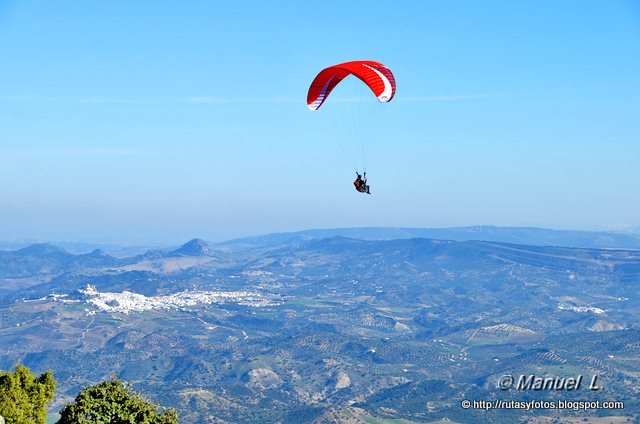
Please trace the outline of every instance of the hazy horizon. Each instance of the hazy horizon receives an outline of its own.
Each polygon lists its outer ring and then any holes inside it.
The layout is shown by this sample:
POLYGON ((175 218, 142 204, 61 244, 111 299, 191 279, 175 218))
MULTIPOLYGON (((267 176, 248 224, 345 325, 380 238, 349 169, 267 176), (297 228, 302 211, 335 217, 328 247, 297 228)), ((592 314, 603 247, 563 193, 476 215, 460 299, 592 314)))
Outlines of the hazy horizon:
POLYGON ((153 239, 128 239, 88 238, 65 239, 31 238, 0 238, 0 242, 11 244, 30 244, 45 243, 101 245, 119 247, 164 247, 179 246, 193 239, 201 239, 211 243, 218 243, 236 240, 249 237, 259 237, 277 234, 290 234, 309 231, 347 230, 352 229, 400 229, 441 230, 449 230, 477 228, 516 229, 530 229, 560 231, 567 231, 637 235, 640 234, 640 227, 633 227, 621 229, 609 229, 605 228, 595 229, 556 228, 529 226, 507 226, 485 225, 470 225, 468 226, 445 226, 413 227, 399 226, 325 227, 293 229, 286 231, 278 231, 248 234, 241 234, 232 237, 215 239, 196 234, 183 238, 167 239, 163 240, 159 238, 153 239))

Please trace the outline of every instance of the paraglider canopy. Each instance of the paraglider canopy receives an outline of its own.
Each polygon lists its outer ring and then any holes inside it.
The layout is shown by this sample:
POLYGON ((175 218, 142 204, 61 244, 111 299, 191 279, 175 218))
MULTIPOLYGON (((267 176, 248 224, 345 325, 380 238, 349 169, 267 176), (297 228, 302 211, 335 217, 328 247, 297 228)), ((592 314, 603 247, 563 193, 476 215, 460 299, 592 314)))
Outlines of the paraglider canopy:
POLYGON ((342 63, 326 68, 320 72, 312 82, 308 92, 307 103, 310 110, 315 110, 319 109, 334 88, 345 78, 350 75, 354 75, 365 83, 371 90, 380 102, 388 102, 392 100, 395 94, 396 86, 395 78, 390 70, 385 65, 374 61, 361 60, 342 63))
MULTIPOLYGON (((310 85, 307 95, 307 106, 312 111, 317 111, 332 94, 332 98, 319 116, 325 123, 322 127, 335 130, 335 136, 331 138, 336 142, 358 175, 360 171, 367 171, 368 163, 377 139, 381 138, 379 126, 380 111, 394 98, 396 90, 396 81, 391 70, 381 63, 369 60, 358 60, 338 64, 326 68, 319 72, 310 85)), ((365 179, 358 178, 354 183, 359 192, 370 194, 369 186, 365 179)))

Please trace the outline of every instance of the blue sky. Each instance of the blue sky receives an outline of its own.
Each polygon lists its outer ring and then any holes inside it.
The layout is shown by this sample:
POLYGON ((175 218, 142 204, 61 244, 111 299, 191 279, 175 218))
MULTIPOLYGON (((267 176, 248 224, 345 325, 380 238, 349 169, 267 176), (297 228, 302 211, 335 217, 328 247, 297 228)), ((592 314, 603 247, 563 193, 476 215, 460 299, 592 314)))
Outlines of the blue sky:
POLYGON ((519 225, 585 229, 622 228, 640 225, 640 7, 634 1, 444 1, 260 2, 56 1, 0 1, 0 238, 143 242, 178 242, 194 236, 215 240, 253 234, 309 228, 355 226, 408 226, 519 225), (398 83, 397 97, 387 106, 369 169, 374 196, 361 196, 352 188, 353 170, 324 126, 322 111, 310 112, 304 104, 309 83, 321 68, 350 59, 377 59, 392 68, 398 83))

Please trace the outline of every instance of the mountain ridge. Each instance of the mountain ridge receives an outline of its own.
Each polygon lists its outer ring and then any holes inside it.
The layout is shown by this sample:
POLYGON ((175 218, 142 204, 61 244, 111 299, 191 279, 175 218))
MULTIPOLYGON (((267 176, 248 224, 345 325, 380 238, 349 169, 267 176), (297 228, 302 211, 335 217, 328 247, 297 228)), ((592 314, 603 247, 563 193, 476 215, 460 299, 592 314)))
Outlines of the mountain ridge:
MULTIPOLYGON (((364 227, 320 228, 286 232, 279 232, 235 238, 219 241, 208 241, 198 238, 178 246, 169 244, 164 247, 150 243, 148 247, 108 244, 60 241, 38 242, 25 242, 0 241, 0 252, 13 251, 38 245, 60 248, 69 253, 82 254, 98 249, 118 258, 129 258, 138 255, 146 255, 157 256, 179 251, 192 241, 197 240, 209 249, 209 254, 213 250, 240 250, 289 242, 296 240, 300 241, 341 236, 349 238, 371 240, 383 240, 417 238, 425 238, 445 240, 468 241, 474 240, 503 242, 528 245, 595 248, 608 249, 613 248, 640 249, 640 227, 627 231, 594 231, 550 229, 539 227, 505 227, 485 225, 476 226, 431 228, 427 227, 364 227)), ((183 251, 176 254, 188 253, 183 251)))
POLYGON ((640 249, 640 234, 597 231, 565 230, 557 230, 534 227, 507 227, 485 226, 471 226, 469 227, 429 228, 394 227, 357 227, 313 229, 291 232, 274 233, 256 236, 252 236, 228 240, 212 244, 213 246, 232 250, 239 250, 282 243, 287 243, 295 240, 300 241, 341 236, 349 238, 371 240, 384 240, 418 238, 460 241, 484 241, 503 242, 526 245, 608 249, 613 248, 640 249))

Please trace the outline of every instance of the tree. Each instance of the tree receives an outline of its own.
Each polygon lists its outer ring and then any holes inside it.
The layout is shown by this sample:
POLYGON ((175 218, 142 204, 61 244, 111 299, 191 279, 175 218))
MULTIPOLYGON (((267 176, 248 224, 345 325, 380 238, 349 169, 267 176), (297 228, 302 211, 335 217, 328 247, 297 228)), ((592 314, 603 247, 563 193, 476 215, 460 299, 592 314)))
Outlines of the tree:
POLYGON ((5 372, 0 371, 0 415, 4 417, 6 424, 44 424, 46 420, 46 405, 53 400, 56 384, 51 371, 47 371, 36 378, 28 368, 22 365, 17 365, 14 372, 9 371, 5 372))
POLYGON ((158 406, 145 399, 140 393, 136 392, 126 383, 117 379, 113 379, 84 389, 80 392, 73 402, 65 406, 60 413, 61 417, 57 424, 122 424, 126 423, 153 424, 178 424, 178 413, 172 408, 165 409, 158 406))

